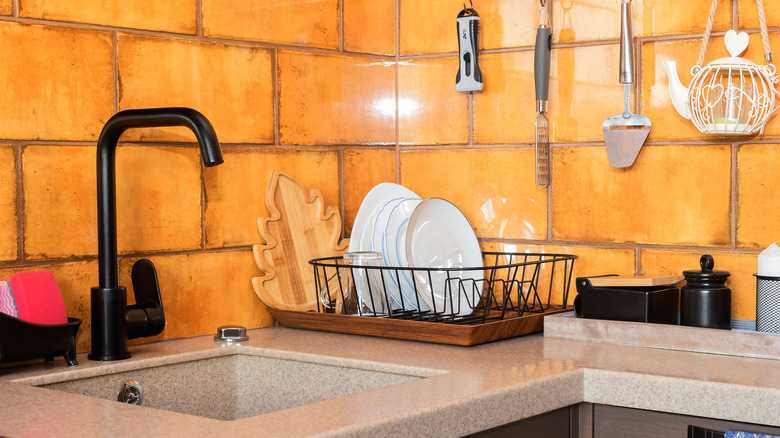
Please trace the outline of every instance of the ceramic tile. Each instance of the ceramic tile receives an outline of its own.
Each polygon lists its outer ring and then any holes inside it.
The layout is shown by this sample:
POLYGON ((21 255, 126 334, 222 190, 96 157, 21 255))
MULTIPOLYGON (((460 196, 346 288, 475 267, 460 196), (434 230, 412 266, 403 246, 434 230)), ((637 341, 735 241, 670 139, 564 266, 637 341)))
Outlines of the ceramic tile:
MULTIPOLYGON (((271 53, 266 49, 223 44, 203 43, 120 33, 118 43, 118 72, 120 83, 119 109, 178 106, 191 107, 203 113, 212 123, 222 143, 272 143, 274 139, 274 119, 271 53)), ((126 140, 193 142, 195 138, 187 128, 158 128, 156 129, 132 130, 122 137, 126 140)))
MULTIPOLYGON (((98 277, 98 261, 76 262, 37 265, 33 267, 21 268, 8 268, 0 269, 0 278, 7 279, 14 273, 23 270, 35 270, 52 271, 63 297, 67 314, 70 317, 81 319, 82 323, 76 337, 76 347, 78 354, 91 350, 91 312, 90 293, 91 287, 97 287, 99 282, 98 277)), ((122 281, 122 285, 127 284, 122 281)))
MULTIPOLYGON (((554 42, 568 42, 619 39, 621 3, 610 0, 594 0, 576 1, 567 0, 553 3, 554 42)), ((639 0, 632 2, 632 25, 634 35, 638 37, 683 34, 704 33, 711 5, 711 0, 691 0, 683 2, 667 0, 639 0)), ((714 24, 714 31, 724 31, 732 27, 731 5, 729 0, 720 0, 714 24)))
POLYGON ((252 0, 202 0, 203 36, 221 38, 247 40, 335 49, 339 48, 339 19, 338 0, 279 1, 259 2, 252 0))
MULTIPOLYGON (((759 20, 755 1, 747 0, 741 0, 737 2, 738 10, 739 24, 738 28, 741 30, 746 29, 759 29, 759 20)), ((763 5, 765 14, 767 27, 771 28, 780 26, 780 3, 773 1, 763 1, 763 5)), ((757 36, 753 37, 758 41, 757 36)))
POLYGON ((520 149, 507 149, 455 150, 408 150, 401 153, 401 183, 424 198, 437 197, 446 199, 460 208, 475 229, 477 236, 483 238, 546 239, 547 223, 546 190, 535 185, 535 155, 533 149, 528 148, 520 149))
POLYGON ((10 139, 61 140, 96 140, 105 121, 113 114, 114 102, 113 49, 110 35, 104 32, 90 31, 5 22, 0 24, 0 52, 5 54, 4 66, 0 71, 0 83, 4 83, 4 92, 0 94, 0 137, 10 139))
POLYGON ((366 194, 376 185, 383 182, 396 182, 396 152, 392 150, 384 150, 356 148, 357 149, 345 149, 344 154, 343 167, 344 209, 345 213, 343 220, 346 230, 351 230, 357 213, 366 194))
POLYGON ((285 145, 334 144, 386 144, 394 142, 395 132, 395 68, 393 63, 371 58, 323 55, 280 50, 278 56, 279 120, 280 142, 285 145))
MULTIPOLYGON (((715 262, 715 270, 729 271, 731 275, 726 284, 732 291, 732 319, 756 320, 756 284, 754 274, 756 270, 757 258, 755 254, 744 254, 715 252, 711 254, 715 262)), ((641 255, 642 275, 681 275, 684 270, 700 270, 700 258, 703 253, 699 252, 651 250, 642 250, 641 255)))
MULTIPOLYGON (((607 45, 557 49, 552 51, 549 103, 547 116, 550 124, 550 139, 555 142, 603 140, 602 124, 607 117, 621 113, 623 109, 622 88, 618 81, 618 45, 607 45), (605 62, 593 63, 591 59, 601 59, 605 62)), ((504 143, 530 143, 534 141, 534 123, 536 115, 533 69, 533 52, 526 52, 491 54, 484 56, 483 69, 485 84, 483 92, 474 96, 474 130, 475 142, 483 144, 504 143)))
MULTIPOLYGON (((400 42, 401 54, 458 52, 457 27, 456 17, 463 8, 463 2, 451 0, 436 0, 421 2, 400 2, 400 42)), ((538 22, 538 2, 525 1, 520 4, 510 0, 492 0, 488 2, 478 2, 473 5, 480 18, 479 49, 492 49, 523 46, 533 46, 538 22)))
POLYGON ((350 52, 359 52, 386 55, 391 55, 395 53, 395 8, 396 2, 392 0, 345 0, 343 4, 343 15, 344 49, 350 52))
POLYGON ((17 259, 17 238, 18 234, 17 225, 17 175, 15 154, 15 148, 12 146, 0 146, 0 261, 8 261, 17 259))
POLYGON ((230 148, 224 150, 225 163, 219 166, 207 169, 204 173, 206 192, 206 211, 205 216, 206 244, 208 248, 226 247, 262 243, 257 224, 258 217, 269 217, 265 199, 271 172, 276 169, 282 170, 296 180, 304 189, 306 193, 315 189, 322 193, 325 205, 339 209, 339 197, 338 156, 336 151, 282 151, 263 149, 230 148))
MULTIPOLYGON (((240 325, 249 329, 273 325, 273 320, 253 290, 251 279, 259 273, 250 250, 149 257, 157 268, 161 294, 166 316, 166 325, 164 331, 158 336, 131 341, 130 344, 146 343, 160 340, 214 334, 218 327, 225 325, 240 325)), ((120 265, 120 282, 128 286, 128 296, 132 297, 130 275, 132 264, 135 260, 124 259, 120 265)))
POLYGON ((457 68, 457 57, 444 58, 407 61, 399 63, 398 81, 399 95, 399 141, 403 144, 464 144, 468 142, 469 115, 467 94, 454 92, 455 83, 452 71, 457 68))
POLYGON ((737 233, 736 238, 738 247, 757 248, 765 248, 779 239, 774 233, 780 226, 780 221, 775 213, 780 206, 780 199, 777 198, 774 186, 771 182, 776 179, 776 170, 780 164, 780 144, 747 144, 739 147, 737 158, 737 191, 739 195, 737 213, 737 233))
POLYGON ((642 147, 632 168, 620 169, 609 166, 605 147, 577 147, 557 148, 553 158, 553 239, 597 242, 630 242, 677 245, 726 246, 730 244, 731 151, 729 146, 683 146, 660 145, 642 147))
MULTIPOLYGON (((195 148, 120 147, 117 152, 117 219, 118 248, 120 253, 161 250, 178 250, 199 248, 201 239, 200 168, 198 153, 195 148)), ((96 254, 97 249, 95 147, 79 146, 47 146, 25 146, 22 156, 24 193, 25 254, 32 259, 75 257, 96 254)))
MULTIPOLYGON (((634 275, 636 255, 634 249, 618 248, 602 248, 586 246, 535 245, 508 243, 487 242, 482 245, 483 251, 491 251, 519 253, 573 254, 577 256, 574 262, 567 305, 572 305, 577 293, 574 279, 581 276, 591 276, 607 274, 634 275)), ((554 284, 551 302, 555 304, 563 303, 563 278, 555 277, 558 282, 554 284)))
POLYGON ((25 0, 19 2, 19 16, 22 17, 61 21, 93 24, 138 29, 190 34, 196 34, 196 3, 189 0, 172 0, 164 2, 151 2, 143 0, 133 0, 118 2, 106 2, 98 0, 79 0, 64 2, 53 0, 25 0))
POLYGON ((13 0, 0 0, 0 15, 11 15, 13 12, 13 0))

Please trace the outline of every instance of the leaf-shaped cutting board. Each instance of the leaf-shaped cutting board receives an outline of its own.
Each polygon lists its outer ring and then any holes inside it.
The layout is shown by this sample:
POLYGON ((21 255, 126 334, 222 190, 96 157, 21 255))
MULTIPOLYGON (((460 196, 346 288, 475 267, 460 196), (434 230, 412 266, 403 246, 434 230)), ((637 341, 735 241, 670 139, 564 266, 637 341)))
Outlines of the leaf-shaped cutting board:
POLYGON ((284 172, 274 170, 266 194, 266 205, 271 217, 258 219, 258 228, 266 244, 253 246, 254 259, 265 276, 252 278, 256 294, 268 307, 286 310, 304 311, 317 310, 317 294, 312 266, 307 262, 311 259, 339 255, 345 251, 348 245, 348 239, 340 241, 341 223, 339 212, 331 206, 324 209, 322 194, 317 190, 312 190, 307 196, 301 186, 284 172))

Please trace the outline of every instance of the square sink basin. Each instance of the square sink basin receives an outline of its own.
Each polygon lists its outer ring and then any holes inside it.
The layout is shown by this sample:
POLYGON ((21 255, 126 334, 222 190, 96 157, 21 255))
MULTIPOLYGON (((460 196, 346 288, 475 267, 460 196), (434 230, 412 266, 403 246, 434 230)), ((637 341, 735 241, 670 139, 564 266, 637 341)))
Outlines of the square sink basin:
POLYGON ((127 380, 139 383, 142 390, 142 406, 226 421, 241 419, 412 381, 431 376, 429 370, 422 370, 418 373, 405 367, 398 367, 398 371, 384 367, 380 372, 361 362, 332 364, 245 354, 232 354, 148 367, 34 386, 110 400, 117 400, 118 393, 127 380))

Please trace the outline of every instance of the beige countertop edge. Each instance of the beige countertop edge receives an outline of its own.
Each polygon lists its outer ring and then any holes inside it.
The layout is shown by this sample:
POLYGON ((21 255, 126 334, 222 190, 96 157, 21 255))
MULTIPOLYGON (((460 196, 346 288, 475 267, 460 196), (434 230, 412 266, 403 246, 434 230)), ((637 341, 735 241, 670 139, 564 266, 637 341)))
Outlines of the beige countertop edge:
POLYGON ((759 358, 780 360, 780 335, 767 333, 747 332, 657 324, 575 318, 572 313, 545 316, 544 336, 586 340, 655 348, 759 358))
POLYGON ((105 436, 129 430, 153 436, 359 436, 449 436, 469 434, 583 401, 780 426, 780 361, 675 351, 533 335, 471 347, 460 347, 289 329, 278 327, 250 331, 250 341, 241 347, 219 348, 209 336, 130 347, 135 357, 126 361, 103 363, 89 361, 81 354, 79 367, 67 368, 60 358, 48 367, 38 363, 0 368, 0 435, 9 437, 44 436, 105 436), (28 386, 82 376, 114 373, 118 370, 236 353, 266 355, 427 376, 419 380, 241 420, 225 422, 28 386))

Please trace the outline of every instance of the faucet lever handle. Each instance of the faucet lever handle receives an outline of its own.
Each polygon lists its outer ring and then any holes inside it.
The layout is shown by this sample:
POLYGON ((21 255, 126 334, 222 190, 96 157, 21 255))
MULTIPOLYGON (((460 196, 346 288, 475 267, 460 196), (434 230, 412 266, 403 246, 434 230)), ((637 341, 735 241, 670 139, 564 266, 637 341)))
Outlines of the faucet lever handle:
POLYGON ((131 275, 136 304, 127 306, 128 339, 153 336, 161 333, 165 325, 165 319, 159 285, 156 270, 153 263, 147 259, 139 259, 133 266, 131 275))

